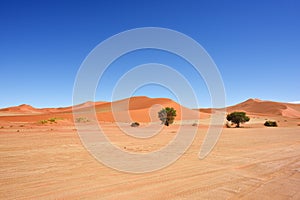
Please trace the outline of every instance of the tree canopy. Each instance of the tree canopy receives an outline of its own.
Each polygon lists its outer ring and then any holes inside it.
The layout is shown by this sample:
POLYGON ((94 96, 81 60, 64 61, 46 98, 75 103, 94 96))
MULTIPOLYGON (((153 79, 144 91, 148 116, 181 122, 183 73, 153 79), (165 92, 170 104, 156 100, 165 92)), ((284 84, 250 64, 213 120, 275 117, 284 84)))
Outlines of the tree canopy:
POLYGON ((158 112, 158 116, 160 120, 161 120, 164 125, 168 126, 173 123, 176 116, 176 110, 174 108, 170 107, 165 107, 167 108, 164 108, 158 112))
POLYGON ((240 127, 240 123, 244 123, 249 121, 251 119, 248 116, 247 117, 245 112, 233 112, 227 115, 227 120, 232 122, 232 123, 236 124, 236 127, 240 127))

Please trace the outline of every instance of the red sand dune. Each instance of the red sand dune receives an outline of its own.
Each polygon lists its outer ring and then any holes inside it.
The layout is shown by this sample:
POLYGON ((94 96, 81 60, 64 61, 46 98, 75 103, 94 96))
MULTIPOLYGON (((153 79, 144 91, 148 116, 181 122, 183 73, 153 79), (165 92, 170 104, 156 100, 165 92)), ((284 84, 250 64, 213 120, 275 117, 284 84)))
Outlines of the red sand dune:
POLYGON ((165 98, 150 98, 142 96, 140 97, 132 97, 127 99, 116 101, 112 103, 105 103, 95 106, 96 112, 97 112, 97 116, 100 121, 111 121, 109 122, 118 121, 127 122, 136 121, 141 122, 160 121, 157 117, 157 112, 163 108, 161 107, 172 107, 177 110, 177 115, 176 120, 188 120, 199 119, 199 112, 187 108, 169 99, 165 98))
MULTIPOLYGON (((2 109, 0 111, 2 114, 0 120, 11 121, 24 121, 22 122, 30 121, 32 122, 47 119, 53 117, 58 117, 66 119, 73 120, 73 116, 72 111, 76 111, 79 117, 81 112, 82 115, 89 114, 93 111, 94 105, 98 120, 101 121, 112 122, 116 121, 123 122, 130 122, 134 121, 143 122, 159 121, 157 116, 157 112, 163 107, 172 107, 177 110, 177 115, 176 120, 190 120, 199 119, 199 112, 194 110, 189 109, 169 99, 165 98, 150 98, 142 96, 140 97, 133 97, 113 102, 87 102, 73 107, 55 108, 48 108, 40 109, 34 108, 30 106, 24 105, 2 109), (23 115, 12 116, 8 113, 17 113, 23 115)), ((203 113, 200 118, 205 118, 209 117, 209 114, 203 113)))
POLYGON ((263 101, 258 99, 248 99, 248 100, 239 104, 233 106, 227 107, 227 112, 239 111, 243 111, 249 114, 257 115, 272 116, 282 116, 292 118, 300 118, 300 104, 294 104, 278 102, 267 101, 263 101))
POLYGON ((23 105, 16 106, 0 109, 0 112, 4 112, 19 113, 41 113, 40 109, 38 109, 26 104, 21 104, 23 105))
MULTIPOLYGON (((168 98, 150 98, 142 96, 138 97, 133 97, 113 102, 88 102, 74 106, 58 108, 48 108, 38 109, 26 104, 18 106, 0 109, 0 120, 9 121, 28 121, 32 122, 47 119, 53 117, 59 117, 73 121, 73 116, 72 112, 73 110, 80 114, 81 113, 91 113, 94 107, 99 121, 114 122, 114 121, 125 122, 130 122, 134 121, 143 122, 160 121, 157 117, 157 112, 163 107, 174 107, 177 111, 177 115, 176 120, 192 120, 199 119, 199 114, 201 118, 209 118, 214 109, 206 108, 208 109, 198 109, 194 110, 184 107, 168 98)), ((256 99, 251 99, 233 106, 227 107, 227 112, 240 111, 245 111, 248 115, 269 116, 281 116, 291 118, 300 118, 300 104, 282 103, 280 102, 264 101, 256 99)))

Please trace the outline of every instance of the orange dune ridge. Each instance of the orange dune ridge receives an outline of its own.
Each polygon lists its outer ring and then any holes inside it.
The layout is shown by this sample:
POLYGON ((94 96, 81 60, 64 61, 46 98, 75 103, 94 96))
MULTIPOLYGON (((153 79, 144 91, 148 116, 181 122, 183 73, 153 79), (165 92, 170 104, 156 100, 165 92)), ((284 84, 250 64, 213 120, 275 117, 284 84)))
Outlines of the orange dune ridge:
POLYGON ((227 112, 239 111, 243 111, 249 114, 255 115, 268 116, 281 116, 291 118, 300 118, 300 104, 283 103, 281 102, 264 101, 257 99, 248 99, 248 100, 239 104, 232 106, 227 107, 227 112))
MULTIPOLYGON (((75 111, 79 115, 83 112, 83 116, 87 113, 91 113, 95 110, 97 117, 99 121, 112 122, 118 121, 119 122, 130 122, 134 121, 143 122, 155 122, 159 121, 157 114, 163 107, 173 107, 177 112, 176 120, 195 120, 199 119, 199 112, 185 107, 167 98, 150 98, 142 96, 140 97, 133 97, 113 102, 88 102, 71 107, 57 108, 47 108, 39 109, 26 105, 27 106, 22 105, 13 107, 5 108, 0 110, 0 119, 7 121, 21 121, 25 122, 28 121, 32 122, 47 119, 52 117, 65 118, 63 119, 73 120, 73 116, 72 111, 75 111)), ((205 113, 201 114, 201 118, 208 118, 209 114, 205 113)))
MULTIPOLYGON (((126 122, 126 123, 135 121, 148 123, 149 122, 158 122, 159 120, 157 116, 158 111, 165 107, 172 107, 177 110, 177 115, 176 120, 194 120, 210 118, 211 114, 219 110, 210 108, 204 109, 189 109, 167 98, 151 98, 143 96, 138 96, 112 102, 85 102, 85 103, 73 106, 58 108, 43 108, 39 109, 25 104, 18 106, 0 109, 0 121, 25 122, 34 122, 47 119, 52 117, 63 118, 66 120, 73 121, 73 111, 76 111, 77 115, 89 113, 93 113, 94 109, 98 120, 106 122, 126 122)), ((250 115, 261 116, 278 116, 290 118, 300 118, 300 104, 282 103, 280 102, 264 101, 257 99, 250 99, 246 101, 226 108, 226 112, 243 111, 250 115)))
POLYGON ((129 122, 133 121, 144 122, 151 122, 159 121, 157 114, 163 107, 173 107, 177 112, 176 120, 190 120, 199 119, 199 117, 210 117, 206 114, 201 114, 197 111, 187 108, 175 102, 170 99, 164 98, 150 98, 141 96, 143 97, 133 97, 126 99, 107 104, 104 104, 96 106, 97 116, 100 121, 106 120, 111 122, 117 120, 115 121, 129 122))

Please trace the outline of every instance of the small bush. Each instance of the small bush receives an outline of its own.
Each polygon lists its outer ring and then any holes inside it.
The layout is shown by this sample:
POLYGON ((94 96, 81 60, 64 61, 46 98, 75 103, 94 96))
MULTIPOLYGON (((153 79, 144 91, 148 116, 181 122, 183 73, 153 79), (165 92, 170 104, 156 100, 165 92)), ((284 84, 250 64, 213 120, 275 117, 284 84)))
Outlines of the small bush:
POLYGON ((45 124, 49 121, 47 120, 42 120, 40 121, 39 122, 39 123, 44 124, 45 124))
POLYGON ((264 126, 273 127, 277 127, 277 122, 275 121, 266 121, 264 124, 264 126))
POLYGON ((133 122, 132 124, 131 122, 131 127, 138 127, 140 124, 137 122, 133 122))
POLYGON ((75 121, 78 123, 82 123, 80 122, 86 123, 84 122, 89 122, 89 120, 87 118, 83 117, 78 117, 80 118, 76 118, 75 121))
POLYGON ((52 123, 57 123, 57 120, 61 120, 64 118, 60 118, 52 117, 54 118, 50 118, 47 120, 43 120, 39 121, 39 123, 44 124, 48 123, 49 121, 52 125, 52 123))
POLYGON ((197 123, 193 123, 192 126, 198 126, 198 124, 197 123))
POLYGON ((58 119, 55 118, 51 118, 47 120, 51 123, 57 123, 56 120, 58 119))

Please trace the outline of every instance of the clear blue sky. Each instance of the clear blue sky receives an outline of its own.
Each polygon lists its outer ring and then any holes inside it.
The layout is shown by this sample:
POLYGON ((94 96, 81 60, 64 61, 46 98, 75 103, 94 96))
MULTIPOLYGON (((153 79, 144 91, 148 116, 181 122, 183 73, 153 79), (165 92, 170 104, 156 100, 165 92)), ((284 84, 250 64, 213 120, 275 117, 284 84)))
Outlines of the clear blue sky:
MULTIPOLYGON (((115 34, 129 29, 143 27, 161 27, 173 29, 181 32, 193 38, 205 48, 217 65, 224 81, 227 97, 227 104, 231 105, 250 98, 259 98, 269 100, 290 102, 300 100, 300 1, 294 0, 246 0, 166 1, 157 0, 97 1, 28 1, 2 0, 0 4, 0 64, 1 70, 0 89, 1 93, 0 107, 6 107, 25 103, 38 107, 55 107, 72 105, 72 98, 73 86, 77 71, 85 58, 92 49, 102 41, 115 34)), ((111 69, 111 73, 116 75, 115 80, 122 74, 117 64, 129 67, 146 62, 162 62, 170 65, 183 64, 176 58, 153 51, 148 53, 149 56, 141 56, 138 52, 124 60, 116 61, 111 69)), ((134 94, 139 95, 173 97, 172 95, 156 85, 151 85, 140 89, 134 94)), ((210 100, 204 82, 197 92, 201 107, 210 106, 210 100)), ((109 100, 109 94, 102 90, 96 94, 96 100, 109 100)), ((109 79, 107 83, 106 91, 110 92, 113 79, 109 79)), ((193 72, 188 70, 184 72, 188 79, 193 72)))

